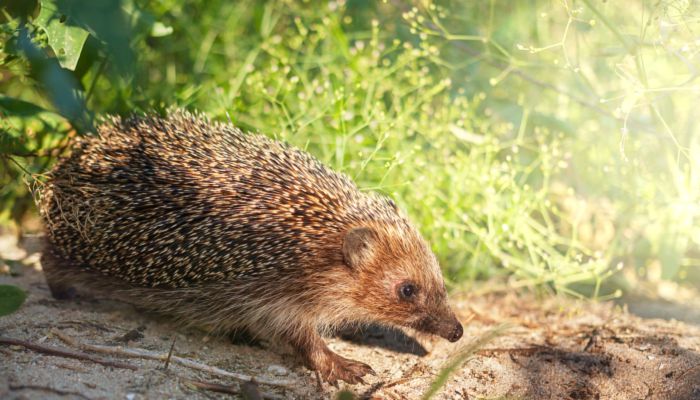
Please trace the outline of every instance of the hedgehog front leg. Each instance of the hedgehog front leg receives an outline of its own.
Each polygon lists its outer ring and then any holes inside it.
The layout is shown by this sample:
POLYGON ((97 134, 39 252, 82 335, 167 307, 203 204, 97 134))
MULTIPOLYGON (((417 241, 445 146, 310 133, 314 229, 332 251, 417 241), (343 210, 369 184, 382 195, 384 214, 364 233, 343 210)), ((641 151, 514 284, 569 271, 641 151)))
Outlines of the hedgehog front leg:
POLYGON ((76 291, 71 283, 69 277, 75 272, 75 264, 70 260, 65 259, 59 256, 53 245, 49 241, 45 239, 42 252, 41 263, 47 283, 53 297, 58 300, 68 300, 76 297, 76 291))
POLYGON ((368 374, 375 374, 373 370, 369 365, 356 361, 342 357, 329 349, 322 338, 315 329, 309 328, 297 333, 290 341, 293 346, 296 350, 304 359, 308 367, 319 372, 319 373, 324 380, 332 384, 336 384, 339 379, 351 384, 364 383, 362 377, 368 374))

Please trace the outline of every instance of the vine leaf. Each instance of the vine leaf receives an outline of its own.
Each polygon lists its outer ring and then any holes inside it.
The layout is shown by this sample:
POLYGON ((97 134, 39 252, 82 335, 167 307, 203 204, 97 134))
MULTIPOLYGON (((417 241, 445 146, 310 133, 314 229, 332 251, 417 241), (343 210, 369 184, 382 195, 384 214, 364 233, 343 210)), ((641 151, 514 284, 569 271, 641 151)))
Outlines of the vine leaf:
POLYGON ((46 32, 49 44, 53 50, 59 62, 62 67, 70 70, 74 70, 77 64, 84 45, 89 35, 87 31, 82 28, 77 26, 70 16, 64 15, 59 12, 55 3, 53 0, 41 0, 41 10, 34 23, 46 32))
POLYGON ((29 117, 48 111, 33 103, 27 102, 16 98, 0 95, 0 115, 5 116, 8 114, 15 116, 29 117))

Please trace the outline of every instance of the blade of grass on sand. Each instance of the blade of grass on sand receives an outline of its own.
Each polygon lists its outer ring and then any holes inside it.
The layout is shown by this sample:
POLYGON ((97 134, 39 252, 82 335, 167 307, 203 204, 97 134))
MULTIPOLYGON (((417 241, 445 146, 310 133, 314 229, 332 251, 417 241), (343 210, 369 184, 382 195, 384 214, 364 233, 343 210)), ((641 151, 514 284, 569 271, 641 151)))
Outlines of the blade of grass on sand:
POLYGON ((427 400, 433 397, 447 382, 450 376, 480 349, 492 340, 504 334, 506 330, 511 327, 507 324, 502 324, 478 337, 460 348, 454 356, 447 360, 435 379, 422 397, 423 400, 427 400))

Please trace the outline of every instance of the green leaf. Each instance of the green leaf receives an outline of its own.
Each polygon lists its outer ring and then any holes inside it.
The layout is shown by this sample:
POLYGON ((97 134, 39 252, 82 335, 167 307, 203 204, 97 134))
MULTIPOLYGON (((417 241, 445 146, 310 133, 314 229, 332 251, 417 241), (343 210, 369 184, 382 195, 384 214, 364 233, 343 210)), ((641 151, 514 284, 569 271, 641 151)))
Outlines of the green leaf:
POLYGON ((47 111, 41 107, 29 102, 24 101, 19 99, 6 96, 0 94, 0 112, 11 115, 16 116, 21 116, 26 117, 35 115, 47 111))
POLYGON ((69 16, 61 14, 57 9, 56 4, 51 0, 41 0, 41 10, 38 16, 34 22, 45 31, 47 35, 49 43, 55 54, 61 66, 70 70, 74 70, 77 64, 84 45, 89 35, 87 31, 75 25, 75 23, 69 16))
POLYGON ((351 391, 347 390, 343 390, 339 392, 338 392, 335 399, 338 400, 354 400, 357 398, 351 391))
POLYGON ((29 62, 33 72, 41 83, 43 91, 49 98, 59 114, 66 118, 81 132, 92 131, 92 121, 83 99, 79 94, 79 83, 74 75, 60 65, 56 58, 48 56, 44 50, 35 45, 27 28, 21 28, 18 33, 18 47, 29 62))
POLYGON ((155 22, 152 27, 150 33, 151 37, 163 37, 172 34, 173 30, 172 26, 167 26, 160 22, 155 22))
POLYGON ((51 0, 60 14, 67 16, 67 20, 73 25, 81 27, 105 45, 105 50, 109 56, 110 64, 116 67, 119 72, 127 76, 133 71, 135 56, 130 46, 131 34, 132 29, 128 18, 124 11, 122 0, 95 0, 91 1, 79 0, 51 0))
POLYGON ((26 296, 25 292, 19 288, 15 286, 9 285, 0 285, 0 316, 8 315, 18 310, 25 300, 26 296))

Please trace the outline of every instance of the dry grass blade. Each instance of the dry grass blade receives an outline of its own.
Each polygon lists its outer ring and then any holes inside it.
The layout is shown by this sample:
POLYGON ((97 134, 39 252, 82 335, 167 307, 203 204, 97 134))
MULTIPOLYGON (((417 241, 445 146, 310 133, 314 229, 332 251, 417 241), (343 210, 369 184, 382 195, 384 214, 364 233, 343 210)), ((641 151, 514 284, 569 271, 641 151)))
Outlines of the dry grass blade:
POLYGON ((176 339, 175 337, 174 337, 169 350, 164 366, 164 370, 166 370, 168 369, 173 352, 176 339))
POLYGON ((12 338, 0 338, 0 344, 5 345, 21 346, 34 351, 49 355, 67 358, 70 358, 89 361, 109 367, 137 370, 136 366, 120 362, 112 361, 81 352, 75 352, 67 349, 54 346, 45 345, 12 338))
POLYGON ((9 384, 9 389, 13 391, 29 390, 40 391, 44 392, 51 393, 61 396, 69 396, 84 399, 90 400, 90 398, 80 392, 63 390, 47 386, 36 385, 32 384, 9 384))
POLYGON ((459 349, 456 355, 447 360, 447 361, 438 374, 436 378, 421 398, 427 400, 433 397, 444 386, 451 375, 466 361, 473 356, 481 348, 497 337, 502 335, 510 326, 506 324, 502 324, 482 335, 459 349))

